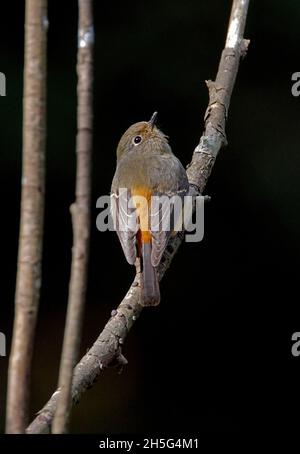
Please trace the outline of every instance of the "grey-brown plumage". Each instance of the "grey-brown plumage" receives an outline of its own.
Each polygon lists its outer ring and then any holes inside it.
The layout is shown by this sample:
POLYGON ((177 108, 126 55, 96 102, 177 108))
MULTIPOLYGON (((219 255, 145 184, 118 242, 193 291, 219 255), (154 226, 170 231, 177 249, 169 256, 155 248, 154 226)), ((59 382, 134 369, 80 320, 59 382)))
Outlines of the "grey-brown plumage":
POLYGON ((169 202, 174 195, 182 198, 187 194, 189 186, 185 170, 180 162, 172 152, 166 136, 155 126, 156 112, 149 122, 140 122, 133 125, 125 132, 120 141, 117 150, 117 166, 111 187, 112 196, 115 202, 113 216, 117 221, 115 226, 126 258, 130 264, 134 264, 137 257, 141 258, 142 277, 141 282, 141 305, 157 305, 160 300, 159 288, 156 271, 173 228, 173 223, 166 231, 163 220, 172 217, 172 206, 169 202), (162 202, 158 201, 158 196, 164 196, 162 202), (143 204, 142 200, 147 200, 147 206, 143 204))

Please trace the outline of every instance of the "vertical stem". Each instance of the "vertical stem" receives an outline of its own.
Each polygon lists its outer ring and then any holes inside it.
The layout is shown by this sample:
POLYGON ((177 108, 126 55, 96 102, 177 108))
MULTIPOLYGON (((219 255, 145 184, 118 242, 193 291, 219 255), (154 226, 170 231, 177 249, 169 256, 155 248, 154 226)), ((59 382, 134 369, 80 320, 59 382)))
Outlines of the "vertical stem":
POLYGON ((246 21, 249 4, 249 0, 233 0, 230 18, 229 21, 229 25, 226 38, 225 48, 233 48, 237 49, 240 45, 241 46, 244 35, 246 21))
POLYGON ((72 401, 71 391, 72 387, 73 369, 78 359, 81 336, 81 331, 87 281, 88 260, 89 256, 90 222, 91 176, 93 107, 93 98, 92 94, 93 82, 93 25, 92 0, 79 0, 78 48, 77 63, 78 84, 77 89, 78 103, 77 120, 78 128, 76 148, 77 156, 76 201, 71 207, 73 231, 73 241, 71 275, 69 289, 69 298, 59 379, 59 386, 60 390, 57 409, 53 422, 52 433, 67 433, 72 401))
POLYGON ((46 111, 46 58, 47 36, 47 0, 27 0, 25 15, 25 55, 23 109, 23 158, 22 181, 21 210, 18 262, 15 301, 15 315, 13 331, 12 347, 9 361, 6 429, 6 433, 24 433, 27 424, 30 390, 30 375, 32 360, 35 331, 39 302, 41 279, 41 268, 44 210, 45 164, 46 111))

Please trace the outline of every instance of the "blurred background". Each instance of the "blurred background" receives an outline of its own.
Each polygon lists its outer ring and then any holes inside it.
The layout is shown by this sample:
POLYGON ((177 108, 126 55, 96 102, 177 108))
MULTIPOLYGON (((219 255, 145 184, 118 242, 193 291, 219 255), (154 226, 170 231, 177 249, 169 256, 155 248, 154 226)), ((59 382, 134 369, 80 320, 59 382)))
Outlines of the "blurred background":
MULTIPOLYGON (((297 426, 299 403, 300 358, 291 356, 291 335, 300 329, 299 287, 300 167, 299 137, 300 99, 291 95, 291 74, 300 70, 300 4, 297 0, 281 1, 251 0, 245 36, 251 40, 248 55, 241 65, 231 103, 227 128, 229 146, 220 153, 205 191, 213 200, 205 207, 205 234, 202 242, 183 244, 161 285, 162 301, 158 308, 145 310, 127 338, 123 351, 129 363, 121 376, 114 370, 107 370, 95 386, 85 394, 72 415, 72 433, 185 433, 254 430, 270 427, 297 426)), ((209 99, 204 80, 215 77, 226 34, 231 5, 231 0, 181 0, 95 2, 95 120, 93 174, 93 222, 88 290, 81 354, 90 347, 127 290, 135 271, 127 264, 115 233, 96 231, 96 199, 108 193, 115 168, 115 151, 120 136, 131 123, 149 119, 154 110, 159 111, 158 124, 169 137, 171 146, 184 165, 188 163, 203 130, 203 116, 209 99)), ((57 384, 69 279, 72 237, 69 207, 74 200, 76 111, 77 3, 51 0, 49 4, 47 174, 43 281, 34 360, 31 409, 33 417, 49 398, 57 384)), ((18 239, 21 172, 24 2, 11 1, 1 4, 0 27, 0 70, 7 78, 7 97, 0 97, 1 273, 0 331, 6 333, 9 351, 11 340, 18 239)), ((8 358, 0 358, 0 432, 4 431, 4 416, 8 358)))

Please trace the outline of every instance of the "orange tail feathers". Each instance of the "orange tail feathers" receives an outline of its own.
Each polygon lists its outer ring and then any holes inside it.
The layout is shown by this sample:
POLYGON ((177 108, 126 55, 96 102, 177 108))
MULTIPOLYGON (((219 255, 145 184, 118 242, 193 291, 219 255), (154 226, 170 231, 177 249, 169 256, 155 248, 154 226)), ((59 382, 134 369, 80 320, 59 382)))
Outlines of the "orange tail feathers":
POLYGON ((141 282, 141 306, 157 306, 160 302, 160 292, 157 274, 156 269, 152 266, 151 259, 151 242, 143 242, 141 246, 142 269, 141 282))

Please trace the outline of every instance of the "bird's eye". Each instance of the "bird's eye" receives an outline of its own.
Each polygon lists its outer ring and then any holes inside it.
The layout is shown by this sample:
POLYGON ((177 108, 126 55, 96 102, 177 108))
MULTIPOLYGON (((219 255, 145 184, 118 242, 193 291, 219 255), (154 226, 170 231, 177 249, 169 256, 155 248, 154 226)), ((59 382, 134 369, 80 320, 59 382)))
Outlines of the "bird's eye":
POLYGON ((133 142, 136 146, 138 144, 142 141, 142 138, 139 134, 138 136, 135 136, 133 140, 133 142))

